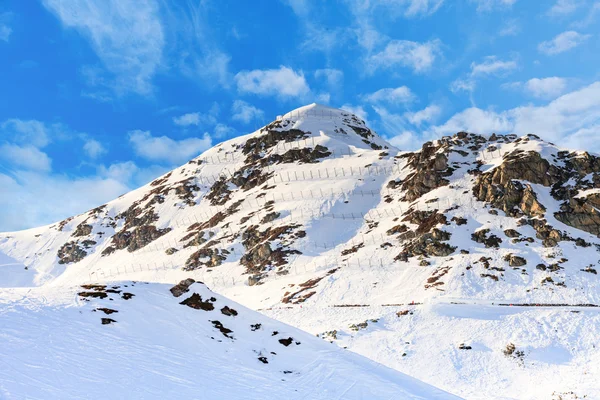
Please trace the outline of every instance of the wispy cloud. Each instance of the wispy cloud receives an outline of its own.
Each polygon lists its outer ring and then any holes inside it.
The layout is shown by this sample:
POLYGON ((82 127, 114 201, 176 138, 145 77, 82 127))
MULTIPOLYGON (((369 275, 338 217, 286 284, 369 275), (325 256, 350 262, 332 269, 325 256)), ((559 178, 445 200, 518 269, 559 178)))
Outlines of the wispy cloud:
POLYGON ((166 136, 154 136, 148 131, 135 130, 129 133, 129 140, 133 148, 137 155, 146 159, 157 162, 165 162, 171 164, 179 164, 197 156, 212 146, 212 140, 210 136, 206 132, 202 138, 190 138, 179 140, 175 140, 166 136))
POLYGON ((506 22, 505 23, 498 33, 499 36, 514 36, 518 34, 521 30, 521 28, 517 20, 515 19, 511 19, 506 22))
POLYGON ((349 1, 349 5, 355 14, 367 15, 382 9, 386 16, 394 19, 400 17, 409 18, 430 16, 438 11, 444 3, 445 0, 383 0, 374 2, 364 1, 349 1))
POLYGON ((254 120, 261 120, 264 116, 264 112, 260 109, 242 100, 235 100, 232 106, 232 119, 238 121, 242 122, 247 124, 254 120))
POLYGON ((43 0, 43 4, 58 18, 64 26, 75 30, 87 39, 101 61, 105 69, 110 73, 110 77, 105 79, 117 94, 136 93, 146 95, 153 93, 152 79, 162 61, 165 42, 162 23, 159 18, 159 6, 156 0, 107 0, 100 2, 92 0, 76 0, 67 2, 60 0, 43 0))
POLYGON ((600 82, 595 82, 583 88, 566 94, 542 106, 527 105, 500 112, 472 107, 457 113, 443 124, 429 129, 429 133, 438 137, 442 135, 452 134, 462 130, 466 130, 482 134, 497 133, 515 133, 519 135, 530 133, 535 133, 549 140, 555 141, 560 140, 563 145, 575 148, 585 148, 596 152, 600 151, 600 146, 595 139, 600 133, 600 82))
POLYGON ((338 69, 327 68, 325 69, 317 69, 314 74, 315 74, 315 78, 320 79, 325 81, 330 88, 334 88, 341 84, 343 80, 344 76, 343 71, 338 69))
POLYGON ((580 45, 590 38, 591 34, 581 34, 575 31, 567 31, 558 35, 551 40, 542 42, 538 46, 539 51, 547 55, 556 55, 572 49, 580 45))
POLYGON ((401 86, 396 88, 384 88, 376 91, 376 92, 362 96, 364 101, 372 103, 404 104, 409 103, 415 100, 415 95, 407 86, 401 86))
POLYGON ((13 30, 12 29, 9 25, 9 21, 11 17, 11 13, 0 13, 0 41, 8 42, 10 37, 13 30))
POLYGON ((7 144, 0 145, 0 160, 11 164, 11 168, 20 168, 28 170, 49 171, 51 170, 51 161, 47 154, 38 149, 38 148, 31 145, 20 145, 5 143, 7 144))
POLYGON ((550 77, 546 78, 534 78, 527 81, 524 85, 525 90, 535 97, 542 98, 554 98, 560 95, 566 90, 567 86, 567 80, 563 78, 557 77, 550 77))
POLYGON ((471 76, 475 77, 479 76, 492 75, 501 75, 511 71, 517 68, 517 63, 513 60, 501 60, 494 56, 487 56, 482 63, 477 63, 473 62, 471 65, 471 76))
POLYGON ((454 93, 465 92, 472 93, 477 86, 477 82, 485 77, 496 76, 503 76, 508 74, 519 67, 515 60, 502 60, 495 56, 486 56, 481 63, 473 62, 470 65, 470 71, 468 75, 457 79, 451 82, 449 89, 454 93))
POLYGON ((471 2, 477 4, 477 12, 488 12, 497 9, 506 9, 511 7, 515 4, 517 0, 470 0, 471 2))
POLYGON ((220 106, 215 102, 211 107, 208 112, 204 113, 200 112, 192 112, 183 114, 179 116, 173 117, 173 124, 183 127, 194 126, 214 126, 217 122, 217 118, 220 112, 220 106))
POLYGON ((92 159, 96 159, 107 152, 106 148, 99 141, 90 138, 85 141, 83 148, 84 152, 92 159))
POLYGON ((422 73, 428 71, 433 65, 435 61, 441 54, 441 41, 436 39, 431 41, 421 43, 405 40, 393 40, 388 43, 383 51, 375 54, 368 58, 368 63, 375 69, 381 68, 387 69, 399 66, 410 68, 417 73, 422 73))
POLYGON ((412 124, 416 126, 420 126, 425 123, 431 123, 435 121, 440 115, 442 111, 441 107, 437 105, 433 104, 423 109, 416 112, 409 112, 405 113, 406 119, 412 124))
POLYGON ((556 0, 555 4, 547 11, 548 15, 553 16, 563 16, 571 14, 576 11, 579 7, 583 5, 583 2, 580 0, 556 0))
POLYGON ((274 96, 284 98, 303 96, 308 94, 310 90, 303 73, 295 71, 289 67, 281 66, 277 69, 242 71, 235 75, 235 81, 239 92, 259 95, 264 96, 274 96))

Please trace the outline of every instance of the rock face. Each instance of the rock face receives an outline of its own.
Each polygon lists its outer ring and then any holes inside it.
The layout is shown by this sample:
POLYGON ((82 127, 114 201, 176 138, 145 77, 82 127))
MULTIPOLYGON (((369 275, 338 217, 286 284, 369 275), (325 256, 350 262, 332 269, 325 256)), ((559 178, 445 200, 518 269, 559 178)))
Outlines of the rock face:
POLYGON ((74 263, 82 260, 87 254, 87 252, 81 248, 78 242, 70 241, 72 242, 65 243, 58 251, 59 264, 65 264, 74 263))
POLYGON ((419 153, 410 153, 404 156, 408 158, 408 166, 414 170, 402 183, 400 186, 405 193, 404 199, 407 201, 412 201, 431 191, 431 190, 450 184, 446 177, 452 175, 453 170, 449 168, 447 155, 442 146, 436 146, 431 142, 426 142, 419 153))
POLYGON ((561 222, 581 230, 600 236, 600 199, 597 194, 584 199, 574 198, 563 204, 560 211, 554 214, 555 218, 561 222))
POLYGON ((159 229, 152 225, 143 225, 136 228, 132 231, 124 230, 114 235, 112 239, 112 246, 106 248, 102 254, 106 255, 110 254, 116 250, 126 249, 130 252, 133 252, 145 246, 169 232, 172 228, 159 229))
POLYGON ((189 286, 191 286, 194 282, 195 284, 195 280, 191 278, 186 278, 188 279, 183 280, 176 285, 171 288, 170 291, 173 295, 175 297, 179 297, 185 293, 189 292, 189 286))

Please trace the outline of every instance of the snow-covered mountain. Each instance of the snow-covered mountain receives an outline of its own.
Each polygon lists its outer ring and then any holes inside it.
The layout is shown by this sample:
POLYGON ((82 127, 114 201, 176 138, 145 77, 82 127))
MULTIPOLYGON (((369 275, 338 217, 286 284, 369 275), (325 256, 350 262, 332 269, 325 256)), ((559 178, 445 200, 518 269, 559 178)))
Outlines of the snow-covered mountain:
POLYGON ((397 150, 349 112, 313 104, 290 112, 256 132, 223 143, 156 180, 109 203, 50 226, 0 235, 0 284, 4 298, 18 299, 26 293, 128 280, 173 284, 188 277, 205 282, 215 292, 453 393, 469 398, 600 398, 600 355, 596 349, 600 335, 598 262, 600 245, 600 158, 587 153, 564 150, 535 136, 493 135, 489 137, 463 132, 424 144, 419 152, 397 150))

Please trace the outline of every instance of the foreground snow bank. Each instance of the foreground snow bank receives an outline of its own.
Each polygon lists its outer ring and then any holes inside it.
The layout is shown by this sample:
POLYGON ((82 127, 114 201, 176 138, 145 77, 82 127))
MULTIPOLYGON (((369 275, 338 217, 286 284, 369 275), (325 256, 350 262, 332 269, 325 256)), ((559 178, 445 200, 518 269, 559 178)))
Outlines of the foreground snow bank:
POLYGON ((121 398, 163 399, 176 393, 181 399, 415 399, 453 399, 457 398, 430 386, 287 325, 273 320, 214 294, 203 284, 195 282, 172 295, 167 285, 123 282, 112 285, 88 285, 72 290, 74 296, 61 296, 30 292, 22 300, 0 303, 0 394, 3 399, 41 398, 46 399, 121 398))

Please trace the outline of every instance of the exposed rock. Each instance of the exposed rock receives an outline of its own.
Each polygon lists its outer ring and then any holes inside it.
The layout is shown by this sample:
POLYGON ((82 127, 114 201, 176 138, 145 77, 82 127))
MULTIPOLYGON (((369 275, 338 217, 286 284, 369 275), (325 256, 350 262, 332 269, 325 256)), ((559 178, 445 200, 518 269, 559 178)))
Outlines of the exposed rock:
POLYGON ((488 229, 482 229, 477 231, 471 235, 472 240, 478 243, 481 243, 485 245, 485 247, 491 248, 491 247, 495 248, 499 248, 500 243, 502 243, 502 239, 492 234, 488 236, 488 233, 491 231, 488 229))
POLYGON ((526 265, 527 263, 526 259, 522 257, 511 254, 508 254, 504 256, 504 260, 508 262, 511 267, 518 267, 526 265))
POLYGON ((517 238, 522 235, 517 231, 514 229, 508 229, 504 230, 505 235, 510 238, 517 238))
POLYGON ((403 201, 412 201, 431 191, 432 190, 442 186, 448 185, 449 181, 445 178, 450 176, 454 170, 448 166, 447 152, 440 152, 441 146, 436 146, 431 142, 426 142, 423 146, 420 152, 410 153, 404 156, 408 158, 408 164, 414 171, 402 182, 401 189, 406 192, 403 201))
POLYGON ((221 313, 227 316, 237 316, 238 314, 238 312, 234 309, 231 308, 227 306, 226 306, 221 309, 221 313))
POLYGON ((194 282, 195 284, 195 280, 191 278, 187 278, 187 279, 181 281, 170 289, 170 291, 173 295, 175 297, 179 297, 183 294, 189 291, 189 286, 191 286, 194 282))
POLYGON ((287 256, 291 254, 301 254, 299 251, 290 249, 282 242, 285 238, 292 239, 305 236, 305 231, 299 231, 294 234, 293 231, 301 226, 299 225, 288 225, 276 227, 270 227, 263 231, 259 230, 258 226, 254 225, 245 230, 242 236, 242 243, 247 252, 240 258, 240 264, 245 265, 248 273, 258 273, 263 271, 266 267, 271 266, 279 267, 287 264, 287 256), (270 246, 274 240, 279 240, 279 246, 274 249, 270 246))
POLYGON ((249 286, 253 286, 259 284, 262 277, 261 275, 253 275, 248 277, 248 284, 249 286))
POLYGON ((213 304, 216 300, 216 298, 212 297, 204 301, 200 295, 194 292, 190 297, 183 300, 180 304, 199 310, 210 311, 214 310, 214 306, 213 304))
POLYGON ((555 218, 561 222, 573 227, 598 236, 600 237, 600 212, 598 211, 600 208, 600 200, 596 199, 596 197, 590 196, 587 199, 573 198, 569 201, 561 206, 561 211, 554 214, 555 218))
POLYGON ((72 241, 64 244, 58 251, 57 255, 59 259, 58 264, 65 264, 74 263, 82 260, 88 253, 79 246, 79 242, 72 241))
POLYGON ((166 248, 165 252, 167 255, 171 255, 175 254, 178 250, 175 248, 172 247, 167 249, 166 248))
POLYGON ((102 254, 104 255, 112 253, 116 249, 118 250, 127 248, 130 253, 144 247, 153 241, 159 238, 170 231, 172 230, 169 228, 159 229, 152 225, 145 225, 135 228, 133 231, 123 230, 115 234, 112 239, 112 244, 113 250, 107 253, 108 247, 102 254))
POLYGON ((261 221, 262 224, 265 224, 270 223, 274 221, 281 216, 279 212, 271 212, 264 216, 262 220, 261 221))
POLYGON ((222 264, 227 258, 229 251, 225 249, 212 248, 208 247, 203 248, 198 250, 190 255, 185 264, 184 270, 191 271, 205 266, 208 268, 213 268, 218 266, 222 264))
POLYGON ((77 227, 72 236, 75 237, 87 236, 87 235, 91 234, 93 228, 92 225, 82 223, 77 226, 77 227))

